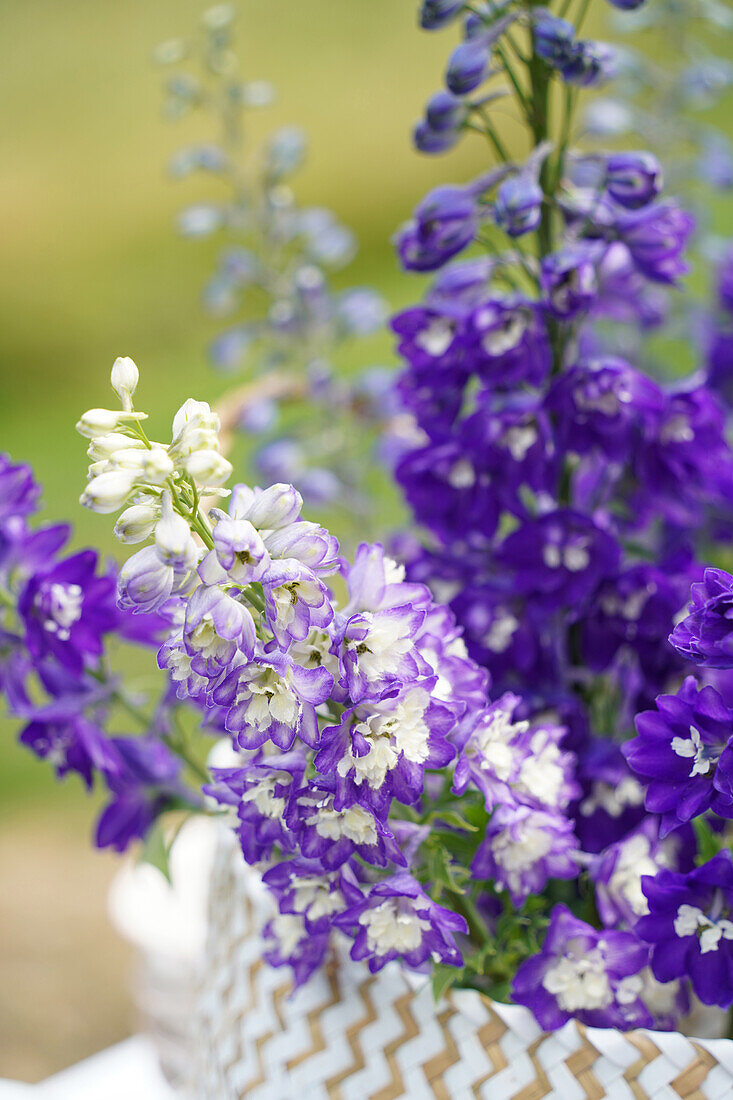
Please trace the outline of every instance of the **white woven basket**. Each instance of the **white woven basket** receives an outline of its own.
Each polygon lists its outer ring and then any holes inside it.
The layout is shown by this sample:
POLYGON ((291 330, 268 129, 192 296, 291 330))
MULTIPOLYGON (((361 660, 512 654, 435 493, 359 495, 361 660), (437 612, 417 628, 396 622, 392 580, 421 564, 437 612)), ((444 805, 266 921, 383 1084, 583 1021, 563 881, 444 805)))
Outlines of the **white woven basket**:
POLYGON ((221 847, 213 872, 207 959, 194 1028, 197 1063, 190 1095, 197 1100, 425 1100, 435 1097, 445 1100, 538 1100, 546 1096, 562 1100, 602 1099, 719 1100, 733 1097, 733 1041, 691 1039, 677 1033, 625 1032, 587 1028, 572 1021, 556 1033, 543 1033, 526 1008, 495 1003, 472 991, 456 991, 436 1007, 427 981, 392 964, 375 976, 339 951, 325 969, 294 995, 285 969, 271 969, 263 960, 259 931, 270 914, 269 901, 254 872, 226 844, 221 847))

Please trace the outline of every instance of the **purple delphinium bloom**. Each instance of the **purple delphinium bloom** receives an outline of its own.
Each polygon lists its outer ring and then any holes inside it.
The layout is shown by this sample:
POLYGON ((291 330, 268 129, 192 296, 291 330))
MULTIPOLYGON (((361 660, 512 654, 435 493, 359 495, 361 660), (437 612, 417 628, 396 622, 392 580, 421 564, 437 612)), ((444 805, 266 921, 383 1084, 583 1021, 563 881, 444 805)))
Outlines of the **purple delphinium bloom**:
POLYGON ((543 382, 549 372, 551 361, 551 351, 545 325, 537 306, 521 299, 516 300, 492 298, 480 303, 471 313, 467 338, 472 368, 481 380, 496 388, 509 389, 522 382, 537 386, 543 382))
POLYGON ((408 270, 427 271, 434 270, 470 244, 478 228, 479 219, 476 201, 470 189, 446 184, 431 191, 415 210, 414 217, 399 233, 397 239, 397 249, 403 265, 408 270))
POLYGON ((55 769, 58 778, 63 778, 68 772, 73 771, 79 774, 87 787, 91 788, 96 773, 101 772, 111 776, 120 770, 121 762, 113 743, 105 737, 101 729, 81 714, 73 714, 66 717, 35 718, 22 731, 18 739, 39 757, 48 761, 55 769))
POLYGON ((534 175, 528 172, 523 172, 509 177, 498 187, 493 213, 496 224, 512 238, 521 236, 537 229, 541 219, 543 193, 534 175))
POLYGON ((430 697, 438 678, 419 683, 403 692, 399 697, 386 699, 369 707, 345 710, 341 724, 324 728, 315 764, 322 774, 340 776, 367 794, 371 791, 383 791, 408 804, 417 801, 422 792, 424 768, 440 768, 448 764, 456 752, 446 739, 455 722, 453 711, 430 697))
POLYGON ((655 876, 661 868, 686 871, 692 868, 696 847, 692 827, 683 827, 661 840, 659 836, 659 819, 649 816, 637 828, 622 839, 604 849, 590 865, 590 875, 595 885, 595 900, 601 920, 606 927, 612 927, 620 923, 633 927, 638 919, 648 912, 648 904, 642 888, 642 876, 655 876))
POLYGON ((245 860, 251 864, 256 864, 270 857, 276 845, 283 852, 295 851, 295 839, 286 826, 285 815, 294 792, 300 785, 308 763, 302 752, 290 752, 268 759, 258 757, 241 767, 233 768, 212 768, 212 783, 203 788, 204 792, 222 805, 235 808, 238 819, 238 836, 245 860))
POLYGON ((427 527, 443 537, 450 538, 456 530, 473 530, 489 539, 496 530, 500 513, 501 501, 497 494, 491 477, 473 462, 462 441, 452 440, 411 450, 400 461, 394 473, 414 514, 427 527))
POLYGON ((323 667, 306 669, 294 663, 287 654, 275 651, 266 656, 257 657, 251 662, 228 672, 223 681, 213 689, 213 702, 227 709, 226 727, 241 748, 256 749, 270 739, 282 752, 288 752, 296 736, 312 747, 316 745, 319 734, 315 707, 328 699, 333 687, 333 676, 323 667))
POLYGON ((513 575, 517 593, 533 596, 548 608, 568 607, 573 615, 579 613, 579 607, 593 592, 599 583, 617 570, 621 550, 612 535, 596 526, 589 517, 569 509, 559 509, 540 517, 529 519, 507 537, 497 550, 496 560, 513 575))
POLYGON ((288 966, 292 969, 295 988, 305 984, 315 971, 319 969, 324 961, 330 945, 330 931, 314 934, 309 932, 302 917, 294 914, 278 914, 265 925, 262 933, 265 949, 262 957, 272 967, 288 966))
POLYGON ((530 894, 540 894, 549 878, 576 879, 580 867, 574 856, 578 849, 578 842, 573 833, 573 822, 562 815, 524 806, 501 805, 493 813, 484 836, 471 865, 472 878, 493 881, 496 889, 508 891, 514 905, 520 908, 530 894))
POLYGON ((0 453, 0 528, 12 518, 26 516, 37 509, 42 488, 35 481, 31 468, 24 464, 13 464, 8 455, 0 453))
POLYGON ((583 623, 581 644, 584 658, 594 671, 603 671, 608 667, 622 646, 636 654, 645 679, 659 691, 663 688, 665 678, 682 667, 682 663, 665 643, 670 627, 679 611, 692 578, 700 572, 695 562, 675 570, 666 562, 659 566, 646 563, 632 565, 604 583, 597 591, 591 608, 583 623))
POLYGON ((337 639, 341 673, 353 703, 377 700, 402 685, 414 682, 420 675, 429 675, 430 669, 415 649, 414 638, 424 618, 425 610, 409 605, 388 607, 374 612, 367 611, 348 617, 337 639))
POLYGON ((630 771, 618 744, 596 737, 580 755, 577 777, 582 787, 582 796, 574 810, 577 834, 584 852, 597 853, 624 837, 644 819, 644 789, 638 778, 630 771))
POLYGON ((459 128, 453 129, 433 129, 427 120, 420 120, 415 125, 413 131, 413 143, 419 152, 430 155, 443 153, 454 147, 459 139, 460 133, 459 128))
POLYGON ((647 962, 648 950, 632 933, 619 931, 598 931, 575 916, 564 905, 555 905, 541 952, 521 964, 512 984, 512 996, 516 1002, 529 1007, 544 1030, 556 1030, 572 1017, 591 1027, 610 1027, 622 1030, 652 1025, 652 1018, 642 1000, 643 980, 640 972, 647 962))
POLYGON ((627 247, 637 269, 649 280, 673 285, 688 269, 682 257, 687 242, 694 228, 694 218, 672 202, 650 204, 636 211, 625 212, 617 217, 615 228, 619 237, 627 247))
POLYGON ((733 577, 723 570, 708 567, 705 571, 703 580, 691 586, 691 601, 687 616, 679 622, 668 638, 671 643, 685 659, 706 667, 720 669, 733 669, 733 577))
POLYGON ((563 320, 575 317, 590 308, 597 296, 598 284, 596 268, 600 255, 595 248, 574 247, 547 256, 542 260, 540 278, 540 284, 546 298, 549 310, 556 317, 563 320))
POLYGON ((516 806, 517 802, 553 811, 564 810, 579 791, 573 779, 575 756, 559 747, 565 734, 564 728, 540 723, 535 725, 517 715, 522 709, 522 699, 508 691, 489 706, 479 717, 459 756, 454 775, 453 792, 462 795, 472 782, 483 795, 486 808, 489 812, 501 805, 516 806))
POLYGON ((564 370, 550 388, 545 401, 546 408, 557 415, 555 435, 560 448, 583 454, 595 449, 614 461, 623 461, 648 427, 655 423, 664 408, 664 395, 656 383, 621 359, 606 358, 576 365, 564 370))
POLYGON ((51 655, 72 673, 79 673, 87 662, 97 659, 103 651, 102 636, 116 628, 118 617, 115 602, 115 581, 112 575, 96 575, 98 557, 93 550, 85 550, 35 573, 29 579, 18 600, 18 610, 26 627, 26 644, 36 660, 51 655))
POLYGON ((650 152, 624 152, 612 154, 606 160, 606 188, 610 196, 621 205, 629 209, 633 209, 644 206, 657 197, 663 186, 662 169, 656 158, 650 152))
POLYGON ((263 581, 267 623, 280 645, 285 647, 292 641, 303 641, 313 628, 324 630, 331 624, 334 614, 329 591, 323 581, 310 569, 294 558, 287 558, 273 563, 263 581))
POLYGON ((643 879, 642 887, 648 902, 649 913, 639 920, 635 929, 640 938, 651 945, 651 968, 657 980, 665 982, 689 976, 694 990, 702 1003, 727 1008, 733 1001, 733 859, 728 851, 721 851, 708 862, 686 873, 664 870, 643 879))
POLYGON ((245 605, 239 602, 217 585, 208 586, 203 584, 196 588, 187 602, 183 632, 183 643, 190 658, 192 671, 209 679, 216 679, 232 665, 236 655, 241 652, 251 659, 254 653, 256 641, 255 626, 251 613, 245 605))
POLYGON ((112 799, 103 809, 97 824, 95 842, 98 848, 111 847, 120 852, 126 850, 132 841, 144 838, 156 818, 169 807, 173 798, 187 798, 185 788, 177 781, 182 765, 163 742, 154 737, 114 738, 111 743, 119 754, 121 766, 115 773, 106 776, 112 799))
POLYGON ((725 417, 719 399, 704 386, 695 386, 689 389, 677 389, 667 393, 664 409, 655 428, 639 446, 631 459, 639 487, 635 506, 642 516, 651 510, 665 515, 674 523, 684 527, 700 519, 701 505, 730 500, 731 452, 725 438, 725 417))
POLYGON ((351 955, 354 960, 366 959, 371 972, 376 973, 390 961, 399 958, 410 968, 417 969, 432 960, 439 961, 444 965, 460 966, 463 960, 455 942, 455 933, 467 933, 468 927, 463 917, 433 902, 413 877, 406 872, 400 872, 373 886, 365 900, 351 906, 333 920, 337 926, 355 935, 351 955))
POLYGON ((634 771, 648 782, 645 803, 647 810, 662 815, 660 835, 665 836, 669 831, 711 809, 724 818, 733 819, 733 747, 730 743, 733 730, 733 712, 714 688, 706 686, 699 690, 694 677, 688 677, 675 695, 661 695, 656 702, 657 710, 643 712, 636 717, 637 737, 623 745, 623 753, 634 771))
POLYGON ((343 795, 345 785, 336 778, 320 777, 296 790, 286 809, 286 823, 304 857, 318 860, 326 870, 335 870, 356 854, 372 866, 384 867, 391 863, 404 866, 405 860, 386 821, 390 800, 385 796, 378 807, 374 807, 374 799, 352 799, 343 795))
POLYGON ((301 917, 309 934, 315 935, 329 932, 333 915, 344 910, 348 904, 361 901, 362 895, 354 869, 348 863, 344 864, 335 872, 324 873, 323 867, 320 861, 297 858, 277 863, 263 874, 263 880, 276 900, 280 914, 289 914, 301 917))

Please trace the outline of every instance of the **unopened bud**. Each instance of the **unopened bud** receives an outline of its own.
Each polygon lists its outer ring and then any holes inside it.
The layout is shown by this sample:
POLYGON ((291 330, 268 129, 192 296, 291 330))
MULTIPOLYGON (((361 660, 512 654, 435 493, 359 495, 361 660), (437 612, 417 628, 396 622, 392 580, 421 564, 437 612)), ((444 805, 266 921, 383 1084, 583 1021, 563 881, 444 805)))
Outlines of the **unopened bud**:
POLYGON ((303 502, 300 493, 291 485, 284 483, 276 483, 257 495, 250 506, 245 517, 258 529, 278 529, 295 521, 299 516, 303 502))
POLYGON ((231 476, 233 469, 232 465, 221 455, 217 451, 209 450, 202 450, 194 453, 184 460, 183 467, 186 471, 199 485, 217 487, 223 485, 231 476))
POLYGON ((116 511, 124 505, 136 481, 136 476, 134 471, 120 469, 102 473, 91 480, 86 487, 80 498, 80 504, 98 513, 107 514, 116 511))
POLYGON ((133 360, 128 357, 118 357, 114 362, 111 372, 111 383, 120 400, 125 411, 132 411, 132 396, 136 389, 139 379, 139 371, 133 360))
POLYGON ((119 541, 125 543, 138 543, 143 541, 151 535, 160 516, 160 508, 153 504, 137 504, 129 507, 120 515, 115 525, 114 534, 119 541))
POLYGON ((123 412, 96 408, 86 411, 76 425, 76 430, 82 435, 91 439, 108 434, 124 426, 126 421, 142 420, 147 418, 147 413, 123 412))
POLYGON ((161 503, 162 508, 161 517, 155 526, 155 545, 158 556, 163 563, 178 569, 189 568, 195 563, 197 554, 195 545, 192 540, 189 525, 183 517, 174 512, 170 493, 164 492, 161 503))

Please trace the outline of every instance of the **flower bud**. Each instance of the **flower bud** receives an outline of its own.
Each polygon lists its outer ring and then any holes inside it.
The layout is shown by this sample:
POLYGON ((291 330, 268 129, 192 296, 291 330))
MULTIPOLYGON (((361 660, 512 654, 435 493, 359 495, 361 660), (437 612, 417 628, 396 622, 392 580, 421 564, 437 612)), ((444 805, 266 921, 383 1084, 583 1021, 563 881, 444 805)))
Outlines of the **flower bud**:
POLYGON ((478 225, 478 211, 475 200, 468 188, 447 185, 434 188, 416 208, 413 220, 401 229, 397 237, 397 248, 403 265, 406 269, 423 271, 434 270, 446 263, 450 258, 469 245, 474 238, 478 225))
POLYGON ((174 472, 175 466, 166 449, 161 445, 153 444, 152 448, 143 451, 142 476, 146 482, 153 485, 163 485, 174 472))
POLYGON ((87 455, 95 462, 109 460, 115 452, 132 448, 143 449, 145 445, 141 439, 137 439, 119 432, 112 432, 107 435, 98 436, 92 439, 87 450, 87 455))
POLYGON ((224 515, 216 524, 213 535, 215 551, 219 562, 233 580, 241 584, 253 583, 262 579, 270 565, 270 558, 259 533, 250 521, 232 519, 224 515))
POLYGON ((462 125, 468 114, 468 108, 463 100, 447 91, 439 90, 428 101, 425 112, 426 121, 431 128, 436 131, 448 131, 456 129, 462 125))
POLYGON ((537 181, 527 171, 507 178, 498 188, 494 210, 494 217, 497 225, 513 238, 535 230, 540 223, 543 193, 537 181))
POLYGON ((589 308, 595 299, 598 287, 595 265, 589 253, 578 250, 567 249, 548 256, 542 261, 540 284, 545 293, 552 313, 558 318, 568 319, 589 308))
POLYGON ((430 30, 440 29, 445 26, 459 15, 464 6, 463 0, 423 0, 419 18, 420 25, 423 29, 430 30))
POLYGON ((584 87, 597 86, 615 76, 617 55, 612 47, 603 42, 582 41, 574 44, 565 63, 561 67, 562 79, 567 83, 584 87))
POLYGON ((158 556, 163 563, 175 569, 192 568, 197 559, 196 546, 192 539, 189 525, 183 517, 174 512, 170 492, 164 492, 161 501, 161 517, 155 527, 155 546, 158 556))
POLYGON ((575 27, 567 21, 558 17, 543 9, 538 9, 533 14, 533 39, 535 52, 552 66, 558 68, 566 64, 570 56, 575 34, 575 27))
POLYGON ((132 411, 132 396, 136 389, 139 379, 139 371, 133 360, 128 357, 118 357, 114 362, 111 372, 111 383, 120 400, 125 411, 132 411))
POLYGON ((118 577, 118 600, 120 608, 136 612, 151 612, 159 609, 171 595, 174 582, 174 571, 161 561, 154 547, 149 546, 136 553, 123 564, 118 577))
POLYGON ((80 504, 100 514, 106 514, 114 512, 121 508, 127 499, 136 481, 136 475, 134 471, 120 469, 101 473, 89 482, 80 498, 80 504))
POLYGON ((460 132, 456 130, 437 131, 432 129, 424 119, 415 124, 413 131, 413 143, 418 151, 428 155, 440 154, 454 147, 459 140, 460 132))
POLYGON ((192 430, 201 428, 218 434, 220 423, 218 414, 212 412, 208 403, 189 398, 180 408, 175 415, 172 426, 173 441, 174 445, 182 435, 192 430))
POLYGON ((147 419, 147 415, 143 413, 123 412, 97 408, 86 411, 76 425, 76 430, 82 435, 91 439, 108 434, 123 426, 126 421, 147 419))
POLYGON ((175 460, 179 461, 184 459, 196 451, 205 450, 217 451, 219 446, 218 434, 210 429, 199 427, 192 427, 183 431, 179 437, 170 446, 169 450, 175 460))
POLYGON ((233 469, 232 465, 221 455, 217 451, 209 450, 201 450, 192 454, 182 462, 184 470, 200 485, 217 487, 223 485, 231 476, 233 469))
POLYGON ((450 56, 445 78, 448 90, 456 95, 464 95, 472 91, 480 85, 484 79, 488 68, 490 52, 484 40, 478 39, 471 39, 461 43, 455 48, 450 56))
POLYGON ((642 151, 612 154, 608 158, 606 165, 606 188, 610 196, 621 205, 629 209, 633 209, 646 205, 657 197, 663 186, 662 170, 658 160, 650 153, 642 151))
POLYGON ((281 528, 295 521, 299 516, 303 503, 300 493, 291 485, 283 483, 277 483, 256 495, 248 509, 245 517, 259 530, 265 529, 272 530, 281 528))
POLYGON ((151 535, 160 516, 160 508, 156 504, 147 503, 133 505, 124 510, 117 520, 114 530, 115 537, 122 543, 138 543, 143 541, 151 535))

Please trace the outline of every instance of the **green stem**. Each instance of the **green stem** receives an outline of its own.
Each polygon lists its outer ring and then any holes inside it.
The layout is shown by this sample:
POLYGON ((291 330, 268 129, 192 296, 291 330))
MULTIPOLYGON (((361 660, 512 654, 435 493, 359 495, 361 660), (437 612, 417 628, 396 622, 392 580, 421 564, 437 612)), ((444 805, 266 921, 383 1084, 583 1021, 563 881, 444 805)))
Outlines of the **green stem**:
POLYGON ((170 749, 177 756, 185 763, 201 782, 206 783, 210 781, 211 777, 208 772, 198 761, 190 750, 183 741, 183 734, 179 726, 177 728, 180 736, 178 740, 167 734, 162 734, 161 739, 170 749))
POLYGON ((487 927, 474 901, 466 894, 460 894, 450 890, 450 892, 454 900, 454 908, 464 916, 468 925, 470 936, 477 946, 482 946, 488 942, 490 938, 487 927))
POLYGON ((483 130, 477 127, 478 131, 485 134, 488 138, 501 161, 507 164, 510 160, 509 155, 495 131, 490 121, 484 108, 477 108, 484 124, 483 130))

